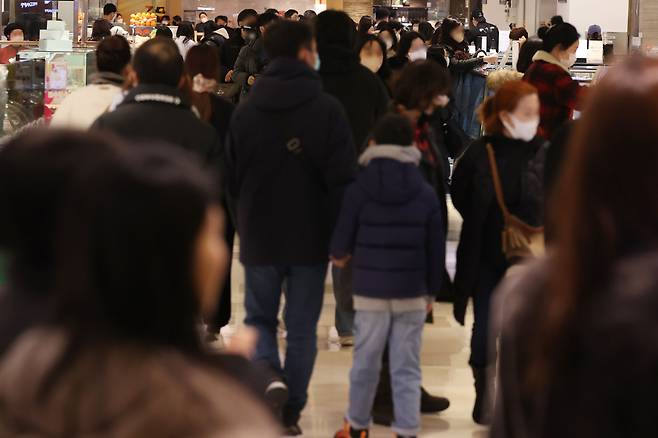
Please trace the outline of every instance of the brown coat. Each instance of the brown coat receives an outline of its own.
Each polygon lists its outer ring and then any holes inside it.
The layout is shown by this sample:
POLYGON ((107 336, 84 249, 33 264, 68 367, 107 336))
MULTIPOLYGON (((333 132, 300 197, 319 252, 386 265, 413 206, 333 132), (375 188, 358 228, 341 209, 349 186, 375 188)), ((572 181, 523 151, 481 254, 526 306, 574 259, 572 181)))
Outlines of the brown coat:
POLYGON ((149 437, 260 438, 278 437, 277 428, 264 408, 247 394, 236 382, 175 350, 156 349, 148 350, 138 346, 115 345, 94 347, 77 354, 60 373, 56 373, 51 387, 44 383, 49 382, 53 369, 59 362, 65 347, 67 338, 61 330, 41 328, 29 331, 18 340, 0 363, 0 436, 25 437, 145 438, 149 437))

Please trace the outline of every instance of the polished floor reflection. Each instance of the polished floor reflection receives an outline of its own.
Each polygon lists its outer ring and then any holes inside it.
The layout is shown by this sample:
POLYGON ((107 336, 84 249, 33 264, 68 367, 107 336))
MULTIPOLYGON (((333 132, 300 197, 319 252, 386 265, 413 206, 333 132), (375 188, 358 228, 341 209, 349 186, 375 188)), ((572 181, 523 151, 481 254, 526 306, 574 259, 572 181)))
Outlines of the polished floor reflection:
MULTIPOLYGON (((423 342, 422 359, 423 384, 430 392, 447 397, 451 400, 451 407, 442 414, 423 416, 421 437, 464 438, 484 438, 488 435, 486 429, 475 425, 471 420, 470 415, 474 400, 473 380, 468 363, 470 330, 472 317, 469 311, 466 328, 459 326, 452 317, 452 305, 439 303, 435 308, 435 324, 426 326, 423 342)), ((333 318, 335 305, 330 282, 328 278, 323 311, 318 328, 318 345, 320 350, 310 389, 308 406, 304 412, 301 424, 305 438, 330 438, 341 425, 344 412, 346 408, 349 383, 348 376, 352 361, 351 349, 341 349, 337 342, 333 318)), ((238 262, 233 266, 234 282, 234 319, 239 325, 244 317, 244 281, 243 270, 238 262)), ((454 260, 457 236, 460 224, 458 215, 451 208, 450 217, 450 241, 448 247, 448 265, 450 272, 454 271, 454 260)), ((389 438, 393 435, 387 428, 373 427, 371 437, 376 438, 389 438)), ((226 328, 224 335, 228 339, 235 325, 226 328)))

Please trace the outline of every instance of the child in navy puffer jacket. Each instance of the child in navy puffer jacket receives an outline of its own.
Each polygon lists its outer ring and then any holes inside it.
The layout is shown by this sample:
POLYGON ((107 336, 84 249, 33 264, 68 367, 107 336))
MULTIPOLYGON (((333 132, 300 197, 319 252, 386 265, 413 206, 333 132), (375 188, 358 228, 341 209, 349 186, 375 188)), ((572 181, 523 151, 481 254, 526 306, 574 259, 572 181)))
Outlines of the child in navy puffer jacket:
POLYGON ((352 257, 354 275, 353 282, 355 316, 355 348, 351 375, 350 402, 344 429, 336 434, 336 438, 367 437, 371 411, 379 378, 382 354, 387 343, 389 347, 395 418, 392 429, 400 437, 416 436, 419 432, 420 420, 421 379, 420 362, 421 335, 427 311, 441 285, 445 254, 445 237, 440 206, 435 191, 424 179, 418 167, 422 154, 413 144, 413 129, 405 117, 390 115, 383 118, 375 130, 373 143, 358 160, 365 167, 347 191, 331 245, 332 262, 340 268, 352 257))

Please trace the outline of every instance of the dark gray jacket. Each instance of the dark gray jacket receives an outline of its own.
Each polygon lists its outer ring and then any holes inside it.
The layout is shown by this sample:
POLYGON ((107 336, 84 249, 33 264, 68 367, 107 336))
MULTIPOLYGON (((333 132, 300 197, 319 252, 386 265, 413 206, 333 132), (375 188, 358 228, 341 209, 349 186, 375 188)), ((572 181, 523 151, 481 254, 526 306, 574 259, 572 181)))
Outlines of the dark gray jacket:
POLYGON ((528 353, 538 340, 538 324, 550 292, 547 285, 553 274, 550 260, 539 261, 525 272, 507 279, 495 294, 492 333, 500 332, 499 345, 499 378, 496 408, 491 433, 491 438, 582 438, 657 437, 658 431, 658 317, 658 250, 652 250, 640 252, 619 259, 606 274, 601 288, 589 292, 594 297, 570 334, 570 350, 567 360, 567 369, 560 369, 558 377, 545 392, 528 391, 526 381, 528 374, 528 353))

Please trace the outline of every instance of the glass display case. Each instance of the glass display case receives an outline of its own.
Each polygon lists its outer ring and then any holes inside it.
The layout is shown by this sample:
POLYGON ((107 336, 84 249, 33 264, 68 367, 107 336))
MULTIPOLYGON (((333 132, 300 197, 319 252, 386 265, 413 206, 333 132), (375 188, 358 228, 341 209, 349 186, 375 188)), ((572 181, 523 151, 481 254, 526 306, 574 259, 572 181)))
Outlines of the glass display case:
POLYGON ((73 91, 87 85, 89 76, 96 72, 95 52, 90 49, 75 49, 69 52, 49 52, 34 50, 19 52, 19 60, 44 60, 44 71, 43 75, 44 91, 43 101, 44 105, 44 119, 48 121, 63 99, 73 91))
POLYGON ((0 91, 0 135, 4 136, 14 133, 27 126, 38 123, 44 116, 45 66, 45 59, 34 59, 0 66, 0 80, 2 87, 0 91))

